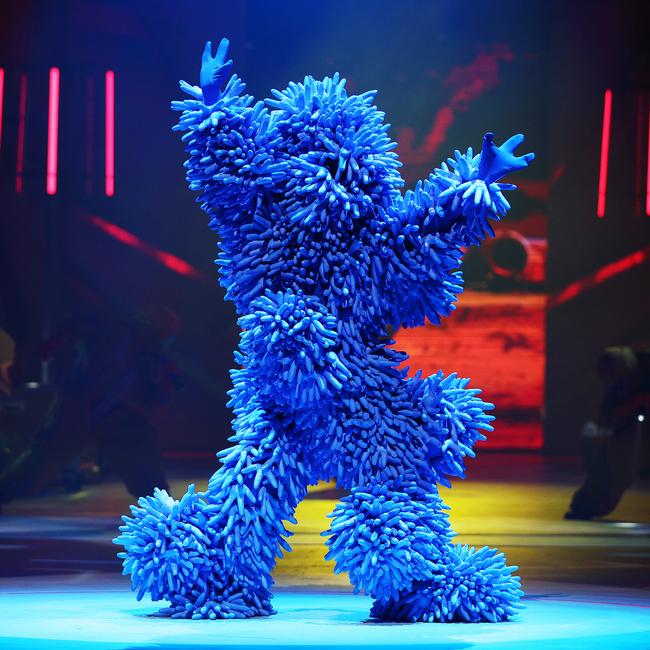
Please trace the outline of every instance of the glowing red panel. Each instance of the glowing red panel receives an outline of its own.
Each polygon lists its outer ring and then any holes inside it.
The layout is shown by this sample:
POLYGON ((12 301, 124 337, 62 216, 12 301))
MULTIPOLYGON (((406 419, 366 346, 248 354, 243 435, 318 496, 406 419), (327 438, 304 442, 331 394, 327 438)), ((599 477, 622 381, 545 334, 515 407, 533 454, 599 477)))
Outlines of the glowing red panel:
POLYGON ((60 70, 56 67, 50 68, 49 81, 48 122, 47 157, 46 188, 47 194, 52 195, 56 194, 57 188, 58 160, 58 144, 59 110, 60 70))
POLYGON ((598 218, 603 218, 605 214, 609 155, 611 126, 612 104, 612 90, 606 89, 604 97, 603 120, 602 128, 601 147, 600 167, 598 191, 597 214, 598 218))
POLYGON ((115 75, 114 71, 110 70, 105 73, 105 194, 108 196, 113 196, 115 192, 115 75))
POLYGON ((22 193, 23 185, 24 152, 25 134, 25 119, 26 109, 27 87, 27 77, 24 72, 20 77, 19 104, 19 114, 18 135, 17 148, 16 171, 16 181, 15 188, 17 193, 22 193))

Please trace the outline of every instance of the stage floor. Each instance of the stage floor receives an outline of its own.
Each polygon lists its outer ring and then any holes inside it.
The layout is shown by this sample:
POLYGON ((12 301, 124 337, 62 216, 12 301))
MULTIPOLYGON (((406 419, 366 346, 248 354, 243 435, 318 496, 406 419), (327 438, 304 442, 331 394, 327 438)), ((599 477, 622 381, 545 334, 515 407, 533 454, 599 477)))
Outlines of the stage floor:
POLYGON ((484 647, 494 650, 562 649, 631 650, 647 649, 650 638, 650 617, 648 609, 632 605, 569 601, 553 597, 529 600, 526 608, 516 620, 502 624, 390 624, 368 621, 369 598, 350 594, 284 591, 277 593, 273 603, 279 612, 274 616, 243 621, 195 621, 154 618, 151 603, 135 603, 127 592, 105 590, 98 591, 7 593, 0 596, 0 646, 3 650, 54 649, 132 650, 142 648, 180 649, 185 648, 355 648, 366 647, 403 648, 421 647, 450 650, 484 647))
MULTIPOLYGON (((575 464, 532 455, 485 454, 470 468, 470 477, 442 495, 452 507, 451 519, 460 541, 477 545, 494 545, 505 551, 510 562, 521 566, 526 608, 513 622, 495 625, 412 625, 369 622, 369 598, 351 595, 346 576, 336 576, 323 558, 325 549, 319 532, 327 527, 326 514, 332 510, 338 493, 328 485, 319 486, 299 508, 296 535, 290 540, 295 551, 279 562, 275 574, 279 586, 274 603, 278 615, 249 621, 175 621, 150 617, 158 606, 149 602, 137 603, 128 590, 128 580, 120 576, 111 539, 131 499, 119 484, 109 481, 74 495, 57 494, 13 503, 0 515, 0 648, 135 650, 141 648, 316 647, 331 648, 370 646, 401 648, 416 646, 450 649, 477 648, 558 649, 649 649, 650 645, 650 493, 647 481, 635 485, 609 519, 597 522, 566 522, 561 517, 579 477, 575 464)), ((178 497, 188 481, 207 474, 205 467, 178 472, 171 484, 178 497)))

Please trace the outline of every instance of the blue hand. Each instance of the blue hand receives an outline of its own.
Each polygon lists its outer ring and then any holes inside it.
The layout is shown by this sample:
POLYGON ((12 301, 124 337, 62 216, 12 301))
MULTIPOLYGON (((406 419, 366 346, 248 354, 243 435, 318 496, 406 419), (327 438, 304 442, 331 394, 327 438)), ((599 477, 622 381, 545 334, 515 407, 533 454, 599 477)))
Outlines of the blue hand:
POLYGON ((211 41, 207 41, 202 57, 202 64, 200 74, 200 83, 203 94, 203 100, 206 105, 214 104, 220 97, 223 86, 232 66, 232 60, 226 60, 229 44, 228 39, 223 38, 220 43, 215 57, 212 56, 212 45, 211 41))
POLYGON ((495 146, 493 133, 489 132, 484 135, 483 143, 479 165, 478 178, 488 185, 498 180, 513 171, 527 167, 535 158, 535 153, 529 153, 522 156, 515 156, 514 151, 524 140, 523 134, 518 134, 511 137, 499 147, 495 146))

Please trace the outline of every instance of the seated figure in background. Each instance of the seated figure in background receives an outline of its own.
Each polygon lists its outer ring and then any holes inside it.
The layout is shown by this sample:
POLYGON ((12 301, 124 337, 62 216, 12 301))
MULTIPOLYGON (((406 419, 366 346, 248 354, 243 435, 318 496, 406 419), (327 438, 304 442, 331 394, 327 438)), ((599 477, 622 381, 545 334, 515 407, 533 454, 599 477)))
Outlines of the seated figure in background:
POLYGON ((650 351, 635 353, 628 347, 613 347, 605 349, 597 361, 597 372, 603 388, 603 395, 596 421, 588 421, 583 428, 583 440, 586 476, 584 483, 575 493, 565 518, 586 520, 607 515, 614 510, 627 488, 647 469, 649 464, 648 417, 650 413, 650 351))

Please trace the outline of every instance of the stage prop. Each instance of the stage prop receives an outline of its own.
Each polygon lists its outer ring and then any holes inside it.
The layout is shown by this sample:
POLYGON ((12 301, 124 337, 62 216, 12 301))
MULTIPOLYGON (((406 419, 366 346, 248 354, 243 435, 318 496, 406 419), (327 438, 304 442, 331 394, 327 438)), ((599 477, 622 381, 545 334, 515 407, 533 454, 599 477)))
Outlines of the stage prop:
POLYGON ((464 475, 464 460, 493 420, 476 390, 456 374, 408 377, 402 365, 407 355, 393 349, 385 327, 412 327, 450 315, 462 286, 460 267, 464 249, 493 234, 489 221, 499 219, 510 207, 503 192, 516 186, 498 182, 505 174, 527 167, 534 154, 514 155, 524 136, 516 134, 498 148, 491 133, 485 134, 481 153, 460 152, 403 195, 399 161, 382 114, 373 104, 375 91, 349 96, 338 74, 318 81, 309 76, 262 103, 253 101, 227 59, 228 41, 223 39, 214 57, 210 42, 205 47, 199 87, 180 82, 189 99, 173 103, 188 154, 187 179, 219 237, 221 281, 240 315, 241 341, 235 357, 240 367, 232 371, 233 446, 219 453, 222 464, 201 495, 191 487, 179 502, 162 490, 138 501, 115 542, 124 546, 123 561, 137 595, 170 602, 160 613, 175 618, 243 618, 273 614, 271 603, 272 570, 277 556, 289 548, 285 526, 310 484, 333 477, 349 494, 335 507, 326 541, 337 571, 346 571, 356 591, 365 591, 373 600, 371 616, 392 621, 504 621, 517 612, 521 595, 519 580, 497 550, 456 545, 437 486, 464 475))

